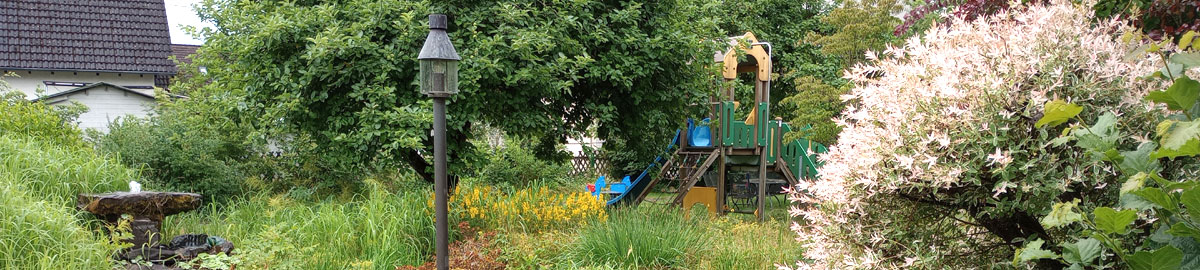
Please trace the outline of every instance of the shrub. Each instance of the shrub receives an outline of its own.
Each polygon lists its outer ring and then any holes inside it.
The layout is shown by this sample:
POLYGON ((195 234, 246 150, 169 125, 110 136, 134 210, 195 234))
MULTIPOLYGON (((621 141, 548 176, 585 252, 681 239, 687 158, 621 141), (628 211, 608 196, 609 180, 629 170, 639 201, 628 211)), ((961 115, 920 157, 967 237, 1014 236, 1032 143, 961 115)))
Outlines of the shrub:
POLYGON ((568 165, 540 159, 532 152, 516 143, 510 141, 505 147, 487 150, 492 152, 488 157, 486 165, 481 169, 477 181, 478 182, 509 187, 524 187, 534 183, 561 182, 567 179, 570 171, 568 165))
POLYGON ((155 115, 143 119, 135 118, 126 118, 110 124, 108 134, 98 135, 96 141, 97 148, 116 157, 131 167, 142 168, 152 187, 174 191, 195 192, 204 195, 206 201, 222 201, 245 193, 244 181, 247 177, 256 176, 260 157, 253 153, 247 139, 250 129, 225 116, 229 105, 216 98, 198 96, 187 100, 175 100, 161 99, 155 115))
POLYGON ((15 134, 33 137, 63 145, 78 147, 84 147, 80 130, 73 124, 73 119, 87 109, 81 105, 57 107, 27 100, 23 93, 10 88, 6 82, 0 80, 0 135, 15 134))
POLYGON ((834 123, 831 119, 838 117, 844 106, 839 96, 846 91, 837 87, 817 80, 811 77, 802 77, 797 83, 797 87, 802 88, 799 94, 782 99, 781 104, 797 109, 796 116, 788 121, 797 127, 796 131, 787 134, 789 140, 806 137, 810 140, 825 144, 831 144, 835 142, 841 128, 834 123), (802 128, 811 124, 811 129, 806 130, 802 128))
POLYGON ((696 217, 689 218, 674 208, 641 207, 632 209, 625 209, 615 212, 608 222, 597 223, 582 230, 572 252, 575 261, 585 261, 600 265, 617 265, 623 268, 654 267, 681 267, 689 254, 701 250, 709 244, 709 234, 702 225, 703 219, 696 217))
POLYGON ((1066 146, 1051 146, 1051 140, 1065 128, 1041 128, 1045 110, 1069 100, 1088 106, 1079 117, 1089 120, 1109 111, 1123 116, 1127 122, 1113 131, 1125 134, 1145 134, 1152 130, 1155 117, 1140 98, 1159 83, 1134 79, 1157 69, 1157 57, 1126 56, 1134 47, 1117 41, 1114 35, 1126 29, 1112 20, 1095 25, 1086 8, 1059 1, 1056 5, 1034 6, 973 21, 955 19, 949 26, 932 29, 900 48, 890 47, 881 55, 869 52, 870 63, 848 70, 847 76, 855 85, 847 96, 851 101, 837 122, 844 128, 838 141, 822 159, 826 162, 817 181, 801 183, 791 199, 802 203, 790 212, 805 219, 807 226, 792 226, 806 245, 806 256, 813 261, 801 266, 821 268, 975 268, 1007 264, 1016 246, 1031 236, 1048 237, 1050 233, 1035 217, 1049 211, 1054 200, 1077 198, 1086 203, 1109 204, 1116 195, 1099 187, 1120 185, 1108 166, 1094 162, 1095 157, 1066 146))
MULTIPOLYGON (((450 207, 458 220, 465 220, 478 227, 532 232, 571 227, 579 224, 606 219, 605 203, 585 192, 553 190, 546 186, 523 188, 509 191, 489 186, 480 187, 469 185, 457 187, 455 195, 450 197, 450 207)), ((433 208, 433 196, 428 201, 431 212, 433 208)))
MULTIPOLYGON (((1083 205, 1078 199, 1058 201, 1039 222, 1048 228, 1059 228, 1065 234, 1053 238, 1039 237, 1028 242, 1015 253, 1013 263, 1019 265, 1033 261, 1054 260, 1073 269, 1098 268, 1127 265, 1130 269, 1198 269, 1200 265, 1196 255, 1200 249, 1200 194, 1200 181, 1196 181, 1198 161, 1194 158, 1200 154, 1200 140, 1195 139, 1200 130, 1200 113, 1193 109, 1200 105, 1197 101, 1200 83, 1190 78, 1196 73, 1191 72, 1200 62, 1191 60, 1200 55, 1200 42, 1192 43, 1197 32, 1187 32, 1175 47, 1168 41, 1157 44, 1147 51, 1156 52, 1168 59, 1161 71, 1147 77, 1173 83, 1164 90, 1151 92, 1144 98, 1157 104, 1158 123, 1155 130, 1156 142, 1116 132, 1115 126, 1127 125, 1121 115, 1106 113, 1093 121, 1070 121, 1080 127, 1064 133, 1052 142, 1056 145, 1072 144, 1078 149, 1097 158, 1095 162, 1110 165, 1123 184, 1104 188, 1119 193, 1119 201, 1111 205, 1083 205), (1133 148, 1121 149, 1130 145, 1137 145, 1133 148)), ((1065 103, 1059 107, 1072 110, 1047 110, 1046 115, 1059 115, 1060 120, 1085 108, 1065 103)))
POLYGON ((426 261, 433 252, 433 220, 425 205, 425 193, 417 192, 393 194, 384 190, 372 180, 368 180, 368 191, 348 202, 331 201, 316 203, 297 202, 283 195, 272 196, 260 195, 244 201, 231 202, 223 207, 210 206, 202 210, 168 217, 164 224, 163 235, 173 235, 189 233, 204 233, 224 237, 236 244, 240 263, 235 269, 368 269, 391 270, 403 265, 418 265, 426 261))

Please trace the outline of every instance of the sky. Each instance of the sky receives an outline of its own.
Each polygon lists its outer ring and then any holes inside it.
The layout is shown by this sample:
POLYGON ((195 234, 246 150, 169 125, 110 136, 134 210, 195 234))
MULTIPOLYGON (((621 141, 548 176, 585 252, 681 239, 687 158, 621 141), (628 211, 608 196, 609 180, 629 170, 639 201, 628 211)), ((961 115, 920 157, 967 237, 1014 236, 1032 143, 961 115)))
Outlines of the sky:
POLYGON ((190 25, 199 28, 208 27, 212 27, 211 24, 201 21, 192 8, 193 4, 199 3, 202 0, 165 0, 166 6, 167 19, 170 26, 171 41, 175 44, 180 44, 201 45, 203 41, 190 36, 183 31, 181 25, 190 25))

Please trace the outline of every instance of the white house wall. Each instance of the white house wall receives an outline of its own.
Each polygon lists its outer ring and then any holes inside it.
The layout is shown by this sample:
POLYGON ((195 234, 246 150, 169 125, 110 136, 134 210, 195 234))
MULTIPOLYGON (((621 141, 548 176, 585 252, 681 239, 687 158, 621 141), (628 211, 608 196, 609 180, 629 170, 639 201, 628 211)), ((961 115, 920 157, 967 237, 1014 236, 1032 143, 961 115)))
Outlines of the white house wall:
POLYGON ((77 119, 80 129, 94 128, 102 132, 107 132, 109 123, 119 118, 130 117, 144 117, 150 115, 155 104, 155 100, 151 98, 108 86, 103 85, 46 101, 50 105, 67 105, 74 101, 87 106, 89 110, 77 119))
MULTIPOLYGON (((48 95, 80 87, 78 86, 48 86, 43 83, 47 81, 68 82, 78 82, 86 85, 99 82, 106 82, 114 85, 125 86, 154 86, 154 74, 115 73, 95 72, 49 71, 1 70, 6 73, 11 72, 16 74, 20 77, 0 77, 0 79, 8 82, 10 86, 23 92, 30 99, 37 98, 36 91, 40 88, 45 90, 44 95, 48 95)), ((132 89, 151 95, 155 94, 153 89, 132 89)))

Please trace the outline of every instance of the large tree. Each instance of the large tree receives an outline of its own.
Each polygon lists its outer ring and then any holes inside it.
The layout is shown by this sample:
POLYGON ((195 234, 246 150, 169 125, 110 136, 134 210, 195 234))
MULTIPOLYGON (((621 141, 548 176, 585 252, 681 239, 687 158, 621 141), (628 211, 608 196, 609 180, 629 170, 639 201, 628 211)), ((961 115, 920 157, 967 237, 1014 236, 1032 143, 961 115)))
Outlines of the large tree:
POLYGON ((427 33, 426 15, 437 11, 451 15, 449 34, 460 55, 460 93, 449 101, 448 137, 452 174, 459 173, 478 156, 467 143, 472 125, 486 123, 515 135, 538 139, 541 156, 552 156, 554 145, 596 123, 602 139, 621 140, 633 158, 651 156, 682 118, 688 104, 705 102, 712 80, 710 60, 720 34, 716 19, 705 17, 718 6, 690 0, 656 1, 380 1, 374 0, 294 1, 206 0, 199 9, 202 16, 217 27, 200 31, 207 41, 196 60, 209 71, 196 79, 209 80, 213 89, 226 89, 245 98, 237 112, 255 117, 258 127, 293 151, 309 152, 326 176, 348 180, 373 170, 409 167, 430 180, 430 100, 420 94, 416 85, 417 65, 416 56, 427 33))

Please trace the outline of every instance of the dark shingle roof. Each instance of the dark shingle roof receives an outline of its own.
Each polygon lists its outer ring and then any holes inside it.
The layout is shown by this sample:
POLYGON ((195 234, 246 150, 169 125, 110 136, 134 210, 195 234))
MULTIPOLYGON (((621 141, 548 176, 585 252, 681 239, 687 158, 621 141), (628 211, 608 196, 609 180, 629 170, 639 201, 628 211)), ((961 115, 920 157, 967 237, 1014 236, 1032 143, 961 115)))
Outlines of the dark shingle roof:
POLYGON ((103 71, 170 74, 175 72, 175 66, 167 57, 171 54, 169 30, 163 0, 2 0, 0 4, 0 68, 12 69, 103 71))
POLYGON ((176 61, 183 63, 192 63, 191 55, 195 54, 197 50, 200 46, 196 45, 175 44, 171 44, 170 46, 172 53, 175 57, 176 61))

